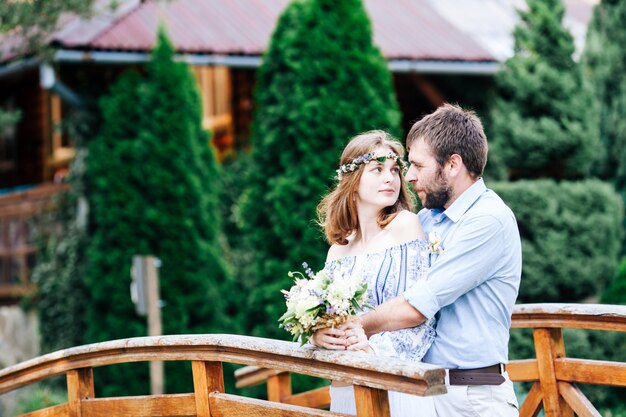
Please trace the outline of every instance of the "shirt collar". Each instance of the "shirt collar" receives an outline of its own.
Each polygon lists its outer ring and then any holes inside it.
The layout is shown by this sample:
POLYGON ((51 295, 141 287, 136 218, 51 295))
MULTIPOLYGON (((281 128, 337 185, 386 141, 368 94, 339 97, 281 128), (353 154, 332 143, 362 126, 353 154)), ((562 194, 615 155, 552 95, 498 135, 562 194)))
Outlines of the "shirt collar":
POLYGON ((460 195, 443 213, 447 217, 451 220, 456 223, 461 217, 478 199, 487 189, 482 178, 480 178, 460 195))

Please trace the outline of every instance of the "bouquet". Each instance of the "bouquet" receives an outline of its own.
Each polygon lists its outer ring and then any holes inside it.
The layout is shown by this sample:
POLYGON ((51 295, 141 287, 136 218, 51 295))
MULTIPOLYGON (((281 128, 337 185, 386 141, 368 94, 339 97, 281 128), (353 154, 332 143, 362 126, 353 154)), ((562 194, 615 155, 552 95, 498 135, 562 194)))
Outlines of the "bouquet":
POLYGON ((295 283, 289 291, 281 290, 286 300, 287 311, 279 318, 280 326, 293 335, 293 341, 301 340, 301 345, 305 344, 316 330, 337 326, 347 321, 352 316, 366 307, 371 308, 365 301, 367 286, 359 277, 324 270, 314 273, 304 262, 305 274, 298 272, 289 272, 289 277, 294 278, 295 283))

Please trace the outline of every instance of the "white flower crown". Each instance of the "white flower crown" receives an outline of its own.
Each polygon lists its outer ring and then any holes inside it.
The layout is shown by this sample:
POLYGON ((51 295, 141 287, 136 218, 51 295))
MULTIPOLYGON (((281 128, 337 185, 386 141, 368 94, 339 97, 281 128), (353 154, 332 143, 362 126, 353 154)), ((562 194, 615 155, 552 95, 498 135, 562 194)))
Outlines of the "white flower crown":
POLYGON ((397 163, 403 172, 406 170, 407 165, 398 155, 391 151, 386 154, 376 154, 372 152, 361 155, 350 162, 340 166, 336 171, 337 173, 337 179, 341 180, 344 174, 356 171, 360 166, 368 163, 371 161, 375 160, 383 164, 388 158, 395 159, 397 163))

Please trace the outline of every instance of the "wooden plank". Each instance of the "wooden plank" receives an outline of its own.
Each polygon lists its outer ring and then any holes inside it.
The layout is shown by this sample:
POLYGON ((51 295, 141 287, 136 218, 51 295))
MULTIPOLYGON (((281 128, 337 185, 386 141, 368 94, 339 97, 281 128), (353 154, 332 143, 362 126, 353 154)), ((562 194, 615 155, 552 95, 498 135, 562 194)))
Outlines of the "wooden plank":
POLYGON ((534 329, 534 337, 536 353, 538 364, 538 369, 543 395, 543 406, 546 417, 573 417, 573 413, 564 401, 561 400, 558 390, 556 376, 554 366, 554 360, 565 356, 565 349, 561 329, 542 328, 534 329))
POLYGON ((319 410, 286 404, 272 402, 226 394, 218 393, 210 393, 210 405, 212 413, 212 417, 265 417, 269 416, 276 417, 347 417, 347 415, 323 410, 319 410))
POLYGON ((542 408, 542 401, 543 397, 540 382, 535 382, 532 386, 520 408, 519 413, 519 417, 536 417, 540 412, 542 408))
POLYGON ((567 358, 555 359, 555 371, 558 380, 571 382, 626 387, 626 363, 606 361, 567 358))
POLYGON ((433 395, 445 393, 445 370, 433 365, 397 359, 382 358, 372 355, 331 351, 300 345, 296 343, 245 336, 216 334, 199 335, 176 335, 156 337, 142 337, 117 340, 76 347, 44 355, 0 370, 0 394, 42 380, 66 373, 67 370, 123 363, 156 360, 222 361, 291 371, 302 374, 328 379, 332 378, 354 384, 418 395, 433 395))
POLYGON ((285 403, 307 407, 316 408, 326 408, 330 406, 329 386, 324 387, 293 395, 283 401, 285 403))
POLYGON ((559 392, 578 417, 602 417, 601 415, 584 394, 580 391, 578 387, 566 382, 559 382, 558 384, 559 392))
POLYGON ((280 373, 280 374, 272 376, 268 378, 267 383, 268 400, 275 402, 284 402, 284 399, 290 397, 292 393, 291 382, 291 373, 280 373))
POLYGON ((538 367, 536 359, 529 359, 525 360, 518 360, 510 361, 506 366, 506 370, 511 380, 515 382, 530 381, 535 381, 539 379, 538 367))
POLYGON ((95 398, 94 387, 93 372, 92 368, 81 368, 83 369, 69 370, 66 377, 67 381, 68 403, 68 417, 82 417, 82 403, 83 401, 95 398))
POLYGON ((269 377, 280 373, 284 373, 288 371, 275 369, 261 368, 254 366, 245 366, 234 371, 236 382, 236 388, 242 388, 257 385, 261 383, 265 383, 269 377))
POLYGON ((66 417, 68 414, 68 403, 58 405, 35 411, 28 413, 20 415, 19 417, 66 417))
POLYGON ((390 417, 390 413, 388 397, 388 392, 384 390, 356 385, 354 387, 356 405, 357 417, 390 417))
POLYGON ((540 304, 528 304, 516 305, 513 311, 511 328, 582 328, 592 330, 605 330, 626 332, 626 306, 594 304, 577 304, 544 303, 540 304))
POLYGON ((211 413, 209 405, 209 393, 215 391, 224 392, 224 385, 222 363, 218 362, 192 361, 192 368, 196 409, 195 414, 199 417, 211 417, 211 413))
POLYGON ((175 417, 194 416, 196 413, 195 399, 193 394, 168 394, 156 396, 135 396, 112 398, 102 398, 87 400, 83 402, 83 415, 90 417, 125 417, 129 416, 138 417, 175 417))

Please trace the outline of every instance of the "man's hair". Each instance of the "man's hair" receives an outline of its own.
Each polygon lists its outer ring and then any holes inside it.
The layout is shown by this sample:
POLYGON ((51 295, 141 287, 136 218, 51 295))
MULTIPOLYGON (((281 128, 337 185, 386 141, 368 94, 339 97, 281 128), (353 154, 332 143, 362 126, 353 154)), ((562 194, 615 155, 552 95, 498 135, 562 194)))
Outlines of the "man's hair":
POLYGON ((407 137, 406 145, 408 150, 418 140, 423 140, 431 149, 439 165, 443 166, 454 153, 460 155, 467 169, 474 178, 482 176, 487 161, 488 145, 481 121, 474 112, 465 110, 458 106, 445 103, 434 112, 424 117, 413 125, 407 137))
MULTIPOLYGON (((344 245, 348 243, 347 238, 353 233, 360 234, 356 202, 357 193, 363 171, 363 164, 359 169, 343 174, 334 189, 322 199, 317 208, 318 220, 319 225, 323 228, 327 241, 332 244, 344 245)), ((401 143, 382 130, 372 130, 353 137, 343 150, 340 161, 340 165, 348 164, 364 154, 372 152, 378 148, 385 147, 402 159, 404 155, 404 150, 401 143)), ((410 210, 414 209, 414 202, 405 182, 401 177, 401 187, 398 199, 394 205, 381 210, 377 220, 381 228, 385 226, 403 209, 410 210)))

